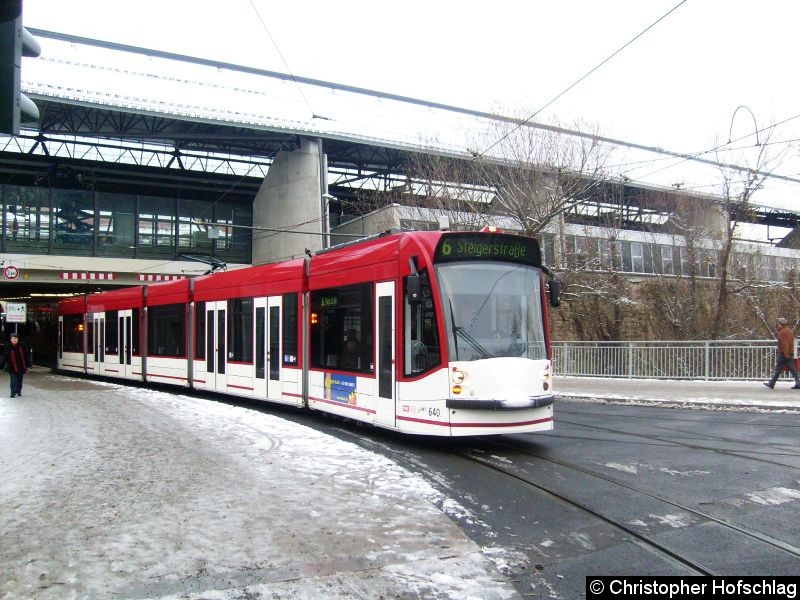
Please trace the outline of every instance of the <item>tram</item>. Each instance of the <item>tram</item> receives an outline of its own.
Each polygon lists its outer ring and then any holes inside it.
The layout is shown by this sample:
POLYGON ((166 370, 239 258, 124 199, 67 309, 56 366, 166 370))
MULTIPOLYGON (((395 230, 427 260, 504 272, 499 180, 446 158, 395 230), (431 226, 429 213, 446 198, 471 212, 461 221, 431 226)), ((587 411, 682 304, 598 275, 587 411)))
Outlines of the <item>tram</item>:
POLYGON ((493 231, 470 232, 393 232, 327 249, 306 258, 215 273, 202 276, 67 298, 59 303, 58 367, 61 371, 194 388, 321 411, 405 433, 440 436, 465 436, 544 431, 553 428, 553 396, 548 305, 558 306, 561 284, 543 264, 537 239, 493 231))

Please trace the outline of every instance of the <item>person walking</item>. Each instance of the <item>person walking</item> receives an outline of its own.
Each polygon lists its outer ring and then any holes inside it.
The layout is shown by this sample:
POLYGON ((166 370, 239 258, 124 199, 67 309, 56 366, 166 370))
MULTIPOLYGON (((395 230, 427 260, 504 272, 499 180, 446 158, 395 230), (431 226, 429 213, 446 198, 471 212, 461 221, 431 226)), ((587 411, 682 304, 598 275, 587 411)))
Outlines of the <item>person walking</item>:
POLYGON ((16 396, 22 396, 22 388, 23 376, 31 366, 31 360, 26 347, 20 342, 17 334, 10 335, 10 343, 6 347, 0 360, 0 369, 4 369, 8 371, 10 375, 10 394, 12 398, 16 396))
POLYGON ((778 344, 776 352, 776 364, 769 382, 764 382, 764 385, 772 389, 784 368, 787 367, 794 378, 795 384, 791 389, 800 389, 800 378, 795 363, 794 353, 795 347, 795 343, 793 330, 787 326, 787 318, 778 318, 776 323, 778 344))

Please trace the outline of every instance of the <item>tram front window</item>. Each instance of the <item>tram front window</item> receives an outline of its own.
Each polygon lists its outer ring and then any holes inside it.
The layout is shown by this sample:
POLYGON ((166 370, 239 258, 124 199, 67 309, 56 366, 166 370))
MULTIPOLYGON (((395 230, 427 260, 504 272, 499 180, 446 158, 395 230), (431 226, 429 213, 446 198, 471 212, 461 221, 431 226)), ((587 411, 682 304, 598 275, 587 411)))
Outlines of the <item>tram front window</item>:
POLYGON ((436 271, 442 296, 442 308, 447 332, 450 360, 467 361, 498 357, 522 357, 532 359, 543 359, 547 358, 542 319, 540 270, 526 265, 482 261, 478 262, 459 262, 437 265, 436 271))

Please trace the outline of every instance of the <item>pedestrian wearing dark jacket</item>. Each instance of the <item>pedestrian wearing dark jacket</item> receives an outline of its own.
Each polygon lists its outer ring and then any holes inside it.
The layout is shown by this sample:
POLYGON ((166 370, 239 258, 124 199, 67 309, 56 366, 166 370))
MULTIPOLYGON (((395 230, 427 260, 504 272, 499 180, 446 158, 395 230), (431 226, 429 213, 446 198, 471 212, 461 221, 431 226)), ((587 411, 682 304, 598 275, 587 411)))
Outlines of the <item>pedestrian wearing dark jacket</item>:
POLYGON ((788 326, 788 322, 786 318, 778 318, 776 324, 777 330, 778 346, 776 352, 776 360, 775 367, 769 382, 763 382, 768 387, 773 389, 778 378, 784 369, 784 366, 788 368, 794 378, 795 384, 792 389, 800 389, 800 379, 796 368, 794 356, 795 345, 793 330, 788 326))
POLYGON ((10 344, 7 345, 0 360, 0 369, 4 369, 8 371, 10 375, 10 387, 11 397, 21 396, 23 377, 31 366, 30 357, 26 347, 20 342, 16 334, 12 334, 10 338, 10 344))

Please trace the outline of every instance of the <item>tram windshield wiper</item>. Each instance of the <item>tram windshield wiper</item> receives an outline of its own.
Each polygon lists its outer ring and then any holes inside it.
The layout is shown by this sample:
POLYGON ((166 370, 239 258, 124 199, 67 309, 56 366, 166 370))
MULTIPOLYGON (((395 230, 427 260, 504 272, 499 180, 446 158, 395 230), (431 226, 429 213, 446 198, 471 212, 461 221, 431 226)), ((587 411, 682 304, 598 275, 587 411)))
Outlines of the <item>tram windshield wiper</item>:
POLYGON ((452 304, 452 300, 448 299, 452 325, 454 342, 455 352, 456 356, 455 357, 456 360, 459 360, 458 339, 458 327, 456 324, 452 304))
POLYGON ((451 301, 449 301, 449 305, 451 316, 452 328, 454 336, 454 340, 456 353, 456 360, 459 360, 458 339, 459 336, 481 356, 481 358, 492 358, 492 354, 487 351, 481 344, 462 327, 457 325, 455 319, 451 301))
POLYGON ((458 326, 454 326, 454 330, 456 334, 461 336, 471 347, 481 355, 481 358, 492 358, 493 355, 486 350, 477 340, 468 333, 463 328, 458 326))

